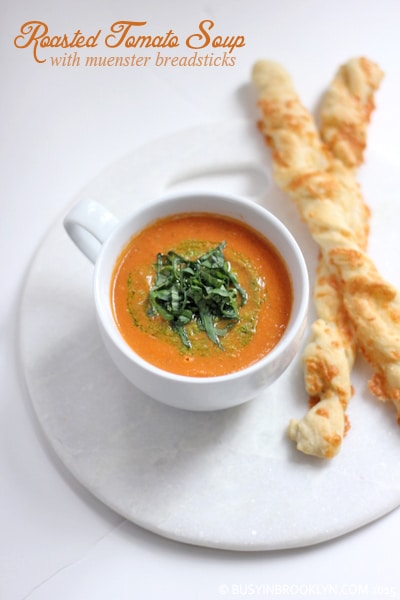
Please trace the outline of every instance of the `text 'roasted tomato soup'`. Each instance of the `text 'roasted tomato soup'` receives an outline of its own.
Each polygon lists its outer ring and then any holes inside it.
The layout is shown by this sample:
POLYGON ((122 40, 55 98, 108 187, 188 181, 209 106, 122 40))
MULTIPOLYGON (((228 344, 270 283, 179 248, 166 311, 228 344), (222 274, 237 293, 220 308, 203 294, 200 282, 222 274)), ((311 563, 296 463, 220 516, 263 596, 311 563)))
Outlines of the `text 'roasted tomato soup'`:
POLYGON ((160 369, 185 376, 210 377, 223 375, 244 369, 265 356, 280 340, 289 321, 293 299, 292 284, 284 261, 271 243, 245 224, 227 217, 203 213, 187 213, 164 218, 154 222, 132 238, 117 260, 111 284, 111 299, 115 320, 123 338, 138 355, 160 369))

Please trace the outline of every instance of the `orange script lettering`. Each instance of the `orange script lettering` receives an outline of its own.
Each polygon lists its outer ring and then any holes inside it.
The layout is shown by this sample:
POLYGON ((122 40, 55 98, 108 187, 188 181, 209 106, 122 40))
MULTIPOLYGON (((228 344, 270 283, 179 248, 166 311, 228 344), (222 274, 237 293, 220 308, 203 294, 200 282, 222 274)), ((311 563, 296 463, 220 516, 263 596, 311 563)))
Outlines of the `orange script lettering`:
POLYGON ((199 33, 191 34, 186 40, 186 44, 189 48, 196 49, 201 49, 210 45, 214 48, 229 48, 229 54, 236 48, 245 46, 245 38, 243 35, 229 36, 222 37, 224 36, 219 35, 212 37, 209 32, 215 25, 213 21, 205 19, 199 23, 199 33))
POLYGON ((133 21, 117 21, 111 27, 111 33, 105 39, 105 45, 113 49, 122 45, 128 48, 147 47, 168 47, 170 48, 179 46, 179 40, 172 30, 169 30, 164 36, 158 35, 154 36, 150 35, 131 35, 132 28, 139 27, 146 25, 146 21, 137 22, 133 21))
POLYGON ((23 24, 20 29, 20 35, 16 36, 14 40, 14 45, 18 48, 25 48, 32 47, 34 59, 39 63, 45 63, 46 59, 41 59, 38 52, 40 48, 56 47, 65 48, 74 48, 93 47, 97 46, 97 42, 101 32, 100 29, 96 34, 87 37, 83 35, 79 28, 73 35, 71 39, 67 34, 50 36, 48 27, 45 22, 37 21, 30 21, 23 24))

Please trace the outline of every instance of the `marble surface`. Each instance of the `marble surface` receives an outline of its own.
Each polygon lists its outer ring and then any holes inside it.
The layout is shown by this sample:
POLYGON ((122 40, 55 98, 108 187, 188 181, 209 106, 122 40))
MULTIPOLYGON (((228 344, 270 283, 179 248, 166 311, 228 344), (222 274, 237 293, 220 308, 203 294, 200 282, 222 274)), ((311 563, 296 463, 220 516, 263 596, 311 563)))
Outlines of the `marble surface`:
MULTIPOLYGON (((128 520, 169 538, 203 546, 235 550, 265 550, 300 547, 337 537, 371 521, 400 505, 400 467, 398 461, 400 433, 392 411, 374 400, 365 387, 369 369, 360 362, 352 376, 356 391, 348 415, 353 426, 340 456, 327 463, 299 454, 285 436, 289 418, 303 416, 307 406, 300 356, 273 385, 244 407, 202 414, 162 407, 127 382, 115 368, 103 347, 95 319, 92 286, 93 269, 67 237, 60 218, 54 223, 32 262, 22 295, 20 318, 20 354, 27 387, 39 420, 48 439, 65 465, 88 490, 128 520), (338 498, 347 496, 347 510, 337 513, 338 498), (318 500, 321 509, 308 510, 318 500), (299 490, 294 503, 292 490, 299 490)), ((233 121, 194 129, 161 138, 112 165, 85 187, 72 202, 84 197, 95 199, 122 218, 133 208, 178 184, 190 189, 230 189, 268 208, 288 226, 301 246, 313 280, 317 250, 291 204, 271 181, 269 160, 251 121, 233 121)), ((376 181, 386 196, 398 173, 370 149, 371 165, 360 181, 373 194, 376 181)), ((385 239, 393 221, 400 218, 400 206, 393 202, 379 232, 370 236, 377 247, 376 260, 384 261, 388 254, 385 239)))
MULTIPOLYGON (((398 501, 398 477, 393 453, 397 436, 389 410, 371 401, 364 391, 351 408, 352 429, 338 462, 333 467, 319 466, 317 479, 327 479, 328 468, 339 472, 350 459, 354 468, 347 482, 329 502, 316 485, 305 521, 316 521, 330 510, 339 524, 357 509, 361 515, 381 503, 372 522, 334 539, 305 547, 253 552, 233 551, 183 543, 170 538, 170 522, 181 512, 174 502, 165 468, 176 450, 171 437, 167 462, 158 466, 164 488, 147 488, 147 499, 158 505, 165 527, 161 536, 110 507, 89 491, 86 482, 68 467, 43 426, 43 413, 38 414, 36 399, 50 401, 49 396, 32 393, 31 381, 25 384, 26 364, 20 362, 20 316, 28 284, 64 210, 84 189, 124 158, 169 136, 240 119, 256 121, 255 99, 248 81, 252 63, 261 56, 281 61, 290 71, 304 103, 317 114, 320 96, 340 63, 360 53, 377 61, 386 72, 370 127, 366 164, 360 174, 368 203, 374 207, 370 251, 384 274, 399 286, 397 259, 399 239, 397 232, 398 182, 396 176, 400 123, 397 118, 400 92, 398 25, 400 6, 394 1, 351 0, 323 3, 318 0, 249 0, 246 5, 236 0, 222 0, 218 3, 175 0, 168 4, 153 0, 144 3, 79 1, 18 0, 5 3, 0 27, 2 92, 0 101, 3 117, 1 139, 2 174, 0 266, 4 292, 0 296, 1 323, 0 470, 3 492, 1 496, 0 597, 15 600, 142 598, 214 600, 223 597, 340 597, 399 598, 400 592, 397 563, 398 501), (30 49, 17 49, 12 43, 22 24, 32 19, 46 21, 53 32, 106 30, 115 20, 146 19, 153 32, 175 29, 183 38, 195 31, 202 19, 212 19, 223 34, 240 33, 246 37, 246 45, 236 50, 237 61, 233 68, 108 68, 56 67, 35 62, 30 49), (377 454, 366 470, 364 461, 375 445, 377 454)), ((223 443, 255 460, 235 475, 243 480, 242 491, 257 472, 260 488, 265 484, 267 465, 259 455, 258 439, 236 439, 242 419, 259 431, 258 401, 218 421, 205 437, 209 441, 201 461, 192 463, 189 475, 203 477, 204 492, 221 485, 214 435, 223 432, 223 443)), ((307 477, 288 490, 282 511, 293 513, 300 502, 312 468, 287 449, 288 454, 307 477)), ((34 385, 50 391, 53 377, 68 379, 68 366, 50 354, 43 359, 56 365, 59 370, 34 385)), ((61 443, 70 418, 87 410, 88 404, 71 403, 57 425, 61 443)), ((175 476, 182 474, 184 458, 195 459, 200 439, 183 437, 186 453, 180 457, 175 476)), ((67 296, 61 309, 87 310, 87 294, 67 296)), ((74 351, 69 345, 73 322, 63 348, 80 373, 84 344, 74 351)), ((72 447, 74 460, 87 468, 87 436, 84 450, 72 447)), ((90 476, 102 478, 115 459, 110 445, 109 463, 90 476)), ((237 185, 258 190, 259 180, 253 178, 250 188, 239 172, 237 185)), ((270 518, 266 504, 257 496, 258 515, 270 518)), ((56 398, 58 407, 75 382, 69 381, 56 398)), ((180 496, 183 504, 194 506, 188 485, 180 496)), ((47 299, 41 293, 34 300, 42 317, 47 299)), ((358 364, 359 391, 369 372, 358 364)), ((45 324, 37 333, 39 348, 47 341, 45 324)), ((89 431, 96 454, 96 423, 90 423, 89 431)), ((226 485, 231 485, 238 465, 233 461, 226 485)), ((54 405, 47 406, 48 429, 54 416, 54 405)), ((152 429, 155 450, 159 445, 160 430, 152 429)), ((117 412, 112 422, 128 433, 117 412)), ((242 497, 233 497, 228 508, 234 511, 242 497)), ((69 273, 70 285, 81 272, 80 267, 69 273)), ((303 525, 301 515, 292 521, 298 529, 303 525)), ((87 322, 88 342, 95 334, 87 322)), ((110 182, 110 203, 117 202, 110 182)), ((86 382, 88 396, 93 393, 92 382, 86 382)), ((270 438, 269 456, 276 450, 270 438)), ((213 531, 212 520, 216 512, 207 512, 213 531)), ((180 153, 173 146, 165 154, 180 153)), ((182 526, 187 537, 189 519, 182 526)), ((284 486, 281 480, 275 489, 280 492, 284 486)), ((178 476, 173 485, 183 486, 178 476)), ((141 483, 148 473, 143 468, 141 483)), ((234 536, 235 526, 227 533, 234 536)))

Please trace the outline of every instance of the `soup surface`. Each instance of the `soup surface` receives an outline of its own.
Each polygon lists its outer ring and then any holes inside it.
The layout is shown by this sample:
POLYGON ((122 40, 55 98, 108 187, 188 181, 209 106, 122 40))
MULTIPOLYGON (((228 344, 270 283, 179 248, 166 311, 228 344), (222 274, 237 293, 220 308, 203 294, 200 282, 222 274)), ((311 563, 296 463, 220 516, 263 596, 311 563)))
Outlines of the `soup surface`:
MULTIPOLYGON (((205 377, 224 375, 247 367, 266 355, 277 343, 283 335, 290 317, 293 299, 291 281, 284 261, 273 246, 256 232, 238 221, 222 216, 203 213, 195 214, 191 213, 164 218, 154 222, 132 238, 117 260, 111 284, 111 301, 116 322, 122 336, 135 352, 150 363, 166 371, 188 376, 205 377), (205 331, 198 328, 195 318, 184 327, 189 344, 185 346, 180 335, 171 326, 170 322, 151 309, 149 294, 155 283, 157 256, 172 251, 192 261, 219 246, 223 241, 223 256, 247 297, 245 301, 238 297, 239 320, 230 321, 218 344, 211 340, 205 331)), ((222 321, 215 324, 217 331, 223 329, 226 324, 222 321)))

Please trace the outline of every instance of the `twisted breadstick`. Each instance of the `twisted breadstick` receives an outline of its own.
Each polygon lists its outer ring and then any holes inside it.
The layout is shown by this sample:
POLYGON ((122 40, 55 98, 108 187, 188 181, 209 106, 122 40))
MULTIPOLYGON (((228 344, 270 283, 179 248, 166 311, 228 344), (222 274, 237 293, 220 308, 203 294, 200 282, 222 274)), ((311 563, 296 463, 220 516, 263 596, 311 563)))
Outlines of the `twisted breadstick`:
MULTIPOLYGON (((289 435, 297 444, 298 450, 321 457, 332 457, 338 452, 345 432, 345 410, 353 391, 350 380, 350 375, 355 355, 355 344, 346 317, 335 274, 331 273, 323 255, 321 255, 314 295, 318 318, 312 326, 312 337, 305 349, 303 357, 304 363, 306 389, 315 404, 300 421, 292 420, 289 427, 289 435)), ((334 163, 331 155, 321 142, 318 133, 305 109, 298 119, 302 126, 297 139, 290 132, 294 125, 293 120, 287 119, 287 129, 279 140, 285 144, 279 156, 288 157, 290 164, 295 164, 300 172, 312 172, 317 164, 322 171, 337 169, 344 178, 343 185, 346 189, 347 170, 340 169, 340 163, 334 163), (307 143, 302 146, 298 144, 302 131, 307 143)), ((293 100, 293 94, 288 84, 288 76, 279 66, 264 62, 257 64, 253 72, 255 82, 260 89, 264 104, 267 96, 262 93, 264 84, 269 89, 274 89, 282 102, 278 110, 290 110, 293 100)), ((365 221, 366 215, 357 190, 352 188, 353 181, 350 177, 349 197, 354 200, 350 210, 342 200, 347 197, 345 193, 339 195, 339 199, 347 221, 357 231, 362 231, 360 224, 365 221)), ((282 167, 279 172, 281 185, 284 173, 282 167)), ((274 153, 275 163, 279 161, 276 153, 274 153)), ((302 109, 297 100, 297 107, 302 109)))
MULTIPOLYGON (((310 116, 300 103, 287 74, 280 66, 266 61, 258 62, 253 71, 253 78, 260 92, 260 107, 262 111, 261 128, 273 152, 274 174, 279 185, 289 193, 296 203, 302 216, 307 222, 314 238, 320 246, 324 260, 336 279, 343 301, 343 307, 349 317, 361 350, 376 372, 370 384, 371 390, 381 398, 385 397, 392 400, 400 413, 400 355, 397 351, 400 346, 400 304, 396 290, 381 278, 374 265, 362 248, 362 241, 353 228, 365 211, 365 206, 360 200, 360 192, 352 174, 342 163, 332 157, 320 140, 315 126, 310 116)), ((328 453, 323 451, 321 455, 334 454, 340 442, 341 432, 328 432, 328 453)), ((340 390, 332 386, 326 395, 326 401, 332 403, 332 398, 340 399, 340 390)), ((326 408, 318 403, 316 411, 326 408)), ((330 363, 335 366, 342 364, 336 360, 330 363)))
POLYGON ((383 76, 381 69, 374 62, 362 57, 352 59, 340 67, 325 96, 321 112, 321 137, 336 157, 342 161, 347 167, 355 167, 361 165, 363 161, 363 154, 366 146, 367 128, 371 113, 375 107, 374 98, 374 93, 378 88, 383 76))
MULTIPOLYGON (((337 279, 321 254, 318 266, 314 294, 314 301, 318 317, 311 327, 311 338, 304 351, 303 357, 306 389, 311 397, 312 406, 301 420, 292 419, 288 429, 289 436, 295 441, 299 450, 321 457, 332 457, 339 451, 343 437, 349 427, 346 411, 352 392, 350 377, 356 354, 356 344, 342 300, 337 279)), ((350 60, 339 69, 324 98, 321 113, 322 121, 320 135, 331 153, 347 167, 352 168, 361 164, 366 141, 366 129, 374 103, 373 95, 378 87, 383 75, 378 66, 364 58, 350 60)), ((354 214, 357 240, 361 248, 366 249, 369 227, 369 211, 360 193, 354 214)))

